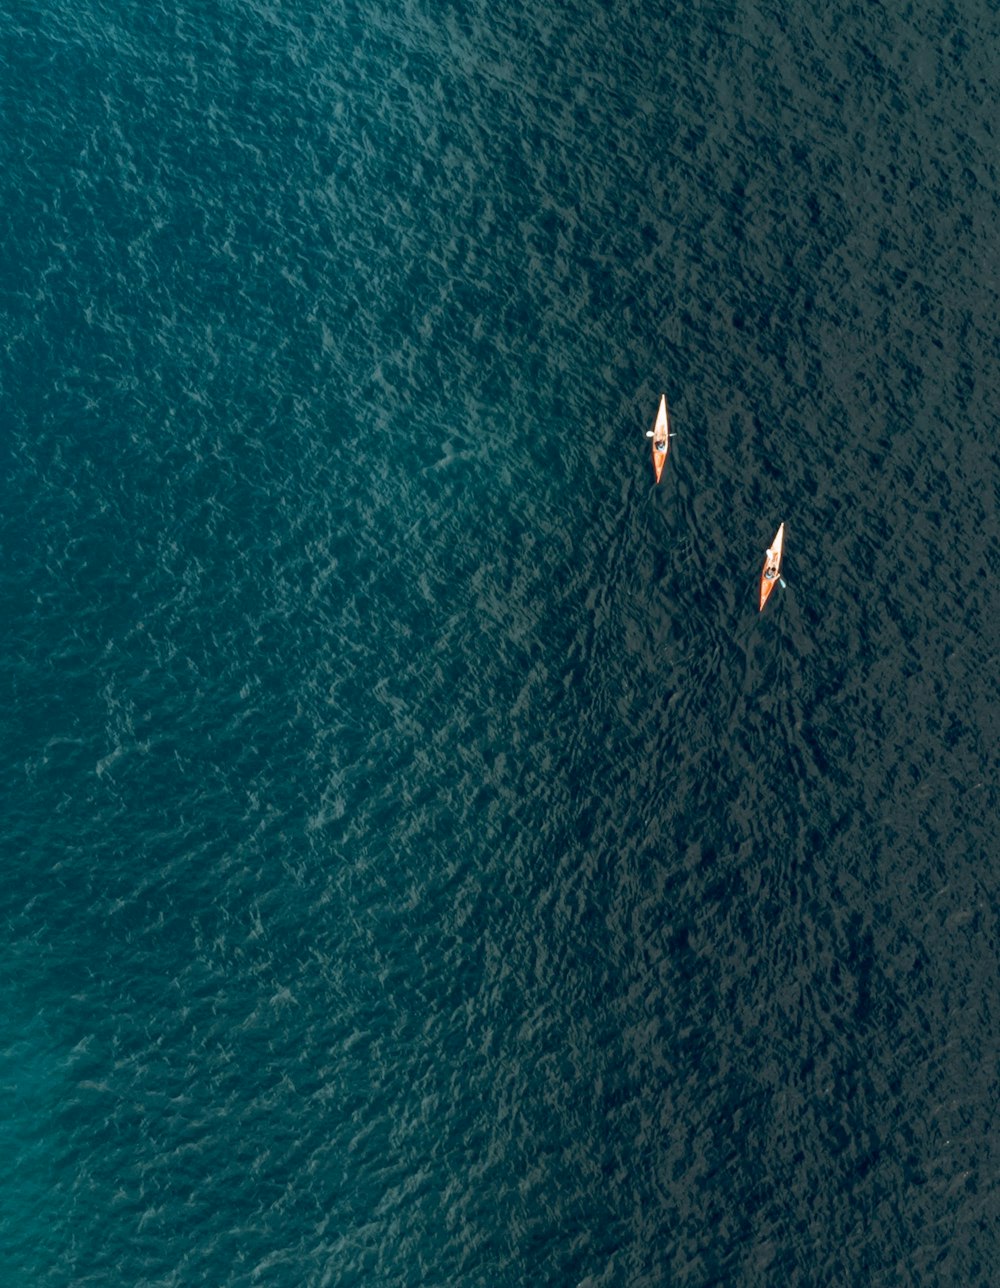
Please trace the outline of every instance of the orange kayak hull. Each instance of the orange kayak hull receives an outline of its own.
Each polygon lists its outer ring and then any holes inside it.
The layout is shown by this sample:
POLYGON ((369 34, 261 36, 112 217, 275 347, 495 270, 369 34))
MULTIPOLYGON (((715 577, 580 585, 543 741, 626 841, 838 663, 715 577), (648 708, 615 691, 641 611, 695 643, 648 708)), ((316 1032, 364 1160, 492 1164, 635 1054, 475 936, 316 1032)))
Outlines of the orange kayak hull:
POLYGON ((659 483, 669 451, 670 436, 669 427, 669 415, 665 395, 662 394, 652 434, 652 459, 656 484, 659 483))
POLYGON ((767 549, 760 579, 759 596, 759 611, 763 611, 765 605, 779 580, 783 555, 784 523, 782 522, 771 546, 767 549))

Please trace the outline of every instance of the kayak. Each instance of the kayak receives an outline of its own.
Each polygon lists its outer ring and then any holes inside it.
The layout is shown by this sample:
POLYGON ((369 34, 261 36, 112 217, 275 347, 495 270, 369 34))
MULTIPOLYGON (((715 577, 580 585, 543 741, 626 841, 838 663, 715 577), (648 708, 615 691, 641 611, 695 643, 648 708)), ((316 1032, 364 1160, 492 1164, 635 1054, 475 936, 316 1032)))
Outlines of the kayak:
POLYGON ((652 440, 652 458, 655 477, 655 481, 658 485, 668 455, 670 438, 669 419, 665 394, 661 398, 653 430, 648 432, 652 440))
POLYGON ((784 523, 782 522, 771 545, 767 550, 760 580, 759 603, 759 611, 762 611, 769 597, 780 578, 781 564, 783 551, 784 529, 784 523))

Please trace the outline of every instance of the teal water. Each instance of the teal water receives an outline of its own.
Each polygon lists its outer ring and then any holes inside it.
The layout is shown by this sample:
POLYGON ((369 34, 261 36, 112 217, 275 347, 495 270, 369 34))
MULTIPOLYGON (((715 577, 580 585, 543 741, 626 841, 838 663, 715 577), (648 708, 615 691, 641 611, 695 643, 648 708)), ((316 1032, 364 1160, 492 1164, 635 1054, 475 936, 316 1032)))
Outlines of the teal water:
POLYGON ((0 368, 4 823, 1 1282, 23 1286, 992 1284, 998 1259, 994 1108, 997 1097, 997 567, 996 13, 987 2, 827 11, 804 5, 601 6, 246 3, 141 7, 84 0, 12 9, 3 25, 5 277, 0 368), (644 435, 665 389, 678 431, 662 486, 654 491, 644 435), (755 586, 765 546, 787 521, 786 589, 758 616, 755 586))

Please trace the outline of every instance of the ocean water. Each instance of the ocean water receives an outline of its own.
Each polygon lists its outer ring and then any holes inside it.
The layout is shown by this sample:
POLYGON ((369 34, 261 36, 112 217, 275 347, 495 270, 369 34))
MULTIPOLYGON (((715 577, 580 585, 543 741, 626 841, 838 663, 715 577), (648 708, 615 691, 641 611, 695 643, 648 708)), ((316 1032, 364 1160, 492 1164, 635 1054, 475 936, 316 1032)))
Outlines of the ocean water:
POLYGON ((738 3, 313 2, 24 0, 0 24, 4 120, 0 479, 3 708, 0 1282, 14 1288, 327 1286, 992 1285, 1000 1265, 997 870, 998 374, 996 6, 986 0, 901 6, 738 3), (761 556, 784 519, 787 587, 756 613, 761 556), (644 436, 666 390, 677 436, 659 489, 644 436))

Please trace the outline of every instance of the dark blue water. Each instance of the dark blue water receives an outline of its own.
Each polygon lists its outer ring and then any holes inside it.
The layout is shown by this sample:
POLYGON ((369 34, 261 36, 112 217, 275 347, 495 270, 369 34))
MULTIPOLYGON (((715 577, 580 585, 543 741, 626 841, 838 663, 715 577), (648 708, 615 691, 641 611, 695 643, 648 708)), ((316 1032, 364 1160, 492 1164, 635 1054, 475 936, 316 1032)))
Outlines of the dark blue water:
POLYGON ((989 1, 882 6, 477 3, 29 2, 9 7, 0 30, 3 93, 0 564, 3 717, 0 1281, 10 1285, 275 1286, 993 1284, 1000 1259, 998 1186, 997 599, 997 10, 989 1), (644 432, 665 389, 679 437, 655 491, 644 432), (762 552, 784 519, 788 587, 755 611, 762 552))

